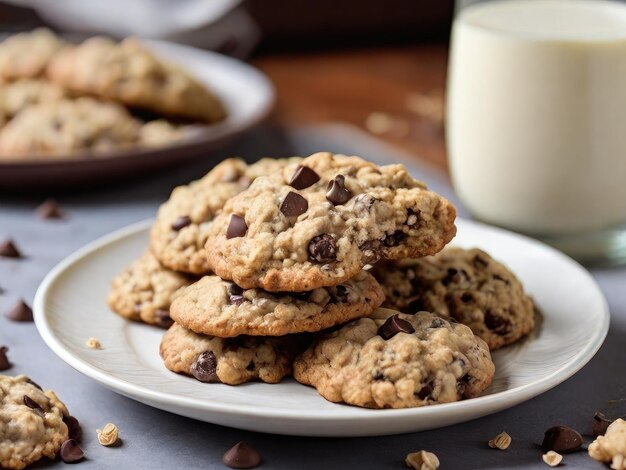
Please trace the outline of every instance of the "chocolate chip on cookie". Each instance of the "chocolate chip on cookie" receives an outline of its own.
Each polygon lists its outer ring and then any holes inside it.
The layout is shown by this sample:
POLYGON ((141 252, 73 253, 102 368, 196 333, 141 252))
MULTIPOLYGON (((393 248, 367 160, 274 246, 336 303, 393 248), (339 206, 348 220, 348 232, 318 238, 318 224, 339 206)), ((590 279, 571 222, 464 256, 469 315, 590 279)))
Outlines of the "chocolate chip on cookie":
POLYGON ((311 260, 321 263, 327 263, 335 261, 336 259, 337 248, 335 238, 332 234, 321 234, 310 240, 308 249, 311 260))
POLYGON ((229 239, 241 237, 245 236, 248 229, 244 218, 238 215, 232 214, 229 225, 226 234, 226 238, 229 239))
POLYGON ((154 316, 155 324, 163 328, 169 328, 173 324, 173 320, 172 320, 168 310, 162 309, 155 309, 154 316))
POLYGON ((326 198, 334 205, 343 205, 352 198, 352 194, 349 189, 345 188, 345 176, 341 175, 337 175, 334 179, 329 182, 327 189, 326 198))
POLYGON ((217 360, 215 354, 211 351, 205 351, 196 358, 190 369, 191 374, 199 381, 211 383, 220 382, 216 372, 217 368, 217 360))
POLYGON ((299 165, 293 174, 289 182, 289 185, 296 189, 301 190, 305 189, 311 186, 320 180, 320 177, 315 171, 308 167, 303 165, 299 165))
POLYGON ((240 287, 235 284, 231 284, 228 288, 229 298, 229 302, 234 305, 241 305, 245 301, 245 297, 243 296, 244 290, 240 287))
POLYGON ((62 460, 66 463, 76 463, 84 458, 84 453, 75 439, 67 439, 62 445, 60 451, 60 456, 62 460))
POLYGON ((399 315, 393 315, 387 319, 383 325, 378 329, 378 335, 382 337, 383 339, 388 340, 392 338, 399 333, 406 333, 410 334, 415 332, 415 330, 411 324, 407 321, 400 318, 399 315))
POLYGON ((190 217, 186 215, 181 215, 173 222, 171 226, 172 230, 179 231, 188 226, 192 223, 192 221, 190 217))
POLYGON ((280 210, 286 217, 298 216, 306 212, 308 208, 308 203, 306 199, 297 193, 293 192, 289 192, 284 199, 280 206, 280 210))

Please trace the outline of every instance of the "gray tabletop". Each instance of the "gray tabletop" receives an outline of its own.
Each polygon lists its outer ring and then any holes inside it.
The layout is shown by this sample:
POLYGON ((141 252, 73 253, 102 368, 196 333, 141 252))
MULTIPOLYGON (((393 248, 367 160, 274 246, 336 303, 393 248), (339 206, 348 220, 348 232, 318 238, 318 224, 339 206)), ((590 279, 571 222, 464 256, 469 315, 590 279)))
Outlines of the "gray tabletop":
MULTIPOLYGON (((264 459, 262 468, 283 469, 358 468, 402 468, 406 453, 426 448, 438 455, 444 469, 544 468, 539 447, 545 429, 556 424, 567 424, 588 435, 595 410, 603 410, 618 414, 626 413, 626 268, 592 271, 608 299, 611 311, 611 326, 606 342, 591 362, 572 378, 547 393, 506 411, 466 423, 426 432, 375 438, 316 438, 290 437, 247 432, 204 423, 151 408, 112 392, 78 373, 59 359, 45 346, 33 324, 17 324, 0 317, 0 344, 10 347, 10 358, 15 365, 8 373, 29 375, 37 382, 56 391, 83 425, 83 445, 87 458, 78 468, 138 468, 169 469, 178 466, 192 468, 224 468, 221 459, 225 449, 243 439, 260 451, 264 459), (124 444, 118 448, 104 448, 97 443, 95 429, 110 421, 119 425, 124 444), (513 443, 506 452, 487 448, 486 441, 504 429, 513 437, 513 443)), ((172 187, 201 176, 221 157, 237 155, 252 159, 262 156, 304 155, 321 150, 358 154, 375 161, 408 163, 413 173, 458 204, 444 176, 434 169, 407 161, 407 155, 386 146, 347 126, 327 125, 287 130, 261 128, 251 133, 241 142, 202 161, 113 188, 56 196, 68 215, 64 221, 44 221, 35 216, 34 209, 43 199, 0 195, 0 240, 8 236, 13 237, 27 258, 20 260, 0 259, 0 311, 5 311, 21 296, 30 303, 39 283, 51 267, 73 251, 96 238, 130 223, 154 216, 157 207, 168 195, 172 187)), ((566 456, 567 468, 605 468, 587 456, 586 451, 566 456)), ((63 463, 39 462, 35 468, 59 465, 63 463)))

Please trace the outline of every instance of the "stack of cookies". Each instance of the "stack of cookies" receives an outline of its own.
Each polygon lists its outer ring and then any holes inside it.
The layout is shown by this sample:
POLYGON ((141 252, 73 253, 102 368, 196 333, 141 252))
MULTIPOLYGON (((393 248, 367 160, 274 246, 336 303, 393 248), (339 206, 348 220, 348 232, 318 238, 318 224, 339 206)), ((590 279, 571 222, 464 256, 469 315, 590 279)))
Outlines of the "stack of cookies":
POLYGON ((227 114, 224 106, 211 90, 180 68, 157 57, 135 38, 127 38, 119 43, 104 37, 93 37, 77 45, 71 44, 47 29, 41 28, 30 32, 12 35, 0 43, 0 160, 21 159, 35 155, 48 157, 73 155, 82 152, 100 153, 127 147, 156 147, 166 145, 181 139, 191 131, 185 122, 209 124, 223 120, 227 114))
POLYGON ((200 180, 174 190, 169 200, 161 206, 151 233, 150 249, 115 279, 108 301, 112 309, 125 317, 168 328, 160 347, 166 368, 205 381, 235 385, 253 380, 275 383, 291 373, 301 383, 313 386, 328 400, 373 408, 401 408, 453 401, 479 395, 491 382, 495 369, 485 339, 493 348, 508 344, 532 330, 533 306, 513 274, 480 250, 448 249, 437 255, 455 235, 455 209, 449 202, 409 175, 404 165, 377 166, 357 157, 319 153, 303 159, 265 159, 249 166, 237 159, 226 160, 200 180))

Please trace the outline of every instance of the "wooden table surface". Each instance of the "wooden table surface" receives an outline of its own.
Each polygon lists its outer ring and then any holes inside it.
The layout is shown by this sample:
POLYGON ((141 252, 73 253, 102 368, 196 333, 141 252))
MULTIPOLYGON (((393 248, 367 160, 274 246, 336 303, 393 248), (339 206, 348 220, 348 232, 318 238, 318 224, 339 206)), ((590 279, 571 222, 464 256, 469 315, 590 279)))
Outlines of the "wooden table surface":
POLYGON ((369 49, 315 52, 303 54, 275 54, 256 57, 252 62, 270 77, 277 89, 277 105, 271 118, 275 123, 296 124, 337 121, 347 122, 365 129, 386 141, 433 163, 442 168, 446 168, 446 158, 443 125, 443 94, 445 87, 447 56, 447 44, 432 44, 428 45, 394 46, 369 49))

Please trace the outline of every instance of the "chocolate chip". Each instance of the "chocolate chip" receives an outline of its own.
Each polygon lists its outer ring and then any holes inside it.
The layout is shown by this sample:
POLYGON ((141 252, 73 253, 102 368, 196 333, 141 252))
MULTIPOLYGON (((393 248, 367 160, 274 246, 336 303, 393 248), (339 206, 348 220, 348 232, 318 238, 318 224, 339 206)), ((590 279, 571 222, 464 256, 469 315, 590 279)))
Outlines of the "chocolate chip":
POLYGON ((305 291, 301 292, 286 292, 276 293, 280 296, 288 295, 292 297, 297 300, 303 301, 307 301, 310 297, 311 295, 311 291, 305 291))
POLYGON ((418 393, 418 397, 423 400, 425 400, 430 397, 433 391, 433 389, 432 382, 428 382, 423 385, 418 393))
POLYGON ((381 255, 380 248, 380 242, 376 240, 371 240, 366 242, 359 247, 362 253, 362 262, 365 264, 373 264, 380 260, 381 255))
POLYGON ((387 247, 393 247, 397 246, 406 238, 406 234, 403 232, 399 230, 391 234, 386 235, 386 237, 382 240, 382 244, 387 247))
POLYGON ((545 453, 551 450, 560 453, 565 453, 574 452, 580 449, 583 443, 581 435, 576 431, 569 427, 560 425, 552 427, 545 431, 544 438, 542 444, 542 448, 545 453))
POLYGON ((251 360, 246 367, 246 370, 249 371, 253 371, 255 368, 255 363, 251 360))
POLYGON ((84 458, 84 453, 80 447, 75 439, 69 439, 64 441, 60 449, 60 456, 62 460, 66 463, 74 463, 79 461, 84 458))
POLYGON ((6 318, 12 321, 21 322, 33 322, 33 314, 32 310, 23 300, 19 300, 12 308, 5 313, 6 318))
POLYGON ((444 286, 447 286, 453 283, 457 284, 464 280, 468 278, 467 273, 463 270, 458 270, 454 268, 449 268, 445 277, 441 281, 444 286))
POLYGON ((403 310, 404 313, 413 314, 418 313, 416 312, 427 310, 425 307, 424 300, 423 298, 419 298, 410 302, 403 310))
POLYGON ((306 199, 297 193, 292 191, 287 194, 280 206, 280 210, 286 217, 298 216, 304 213, 308 210, 308 203, 306 199))
POLYGON ((501 281, 502 282, 506 284, 506 285, 510 285, 510 281, 496 274, 496 275, 493 276, 495 280, 501 281))
POLYGON ((162 309, 157 309, 155 312, 155 321, 157 325, 163 328, 167 328, 171 327, 174 322, 173 321, 168 310, 162 309))
POLYGON ((411 323, 399 317, 399 315, 393 315, 386 320, 384 324, 379 327, 377 334, 386 340, 393 338, 396 334, 401 333, 406 333, 410 334, 415 332, 415 330, 411 323))
POLYGON ((12 366, 6 354, 8 350, 9 349, 5 346, 0 346, 0 371, 3 371, 11 368, 12 366))
POLYGON ((198 380, 202 382, 213 383, 221 382, 216 372, 217 364, 217 360, 215 354, 211 351, 206 351, 198 356, 198 357, 192 365, 189 372, 198 380))
POLYGON ((301 190, 307 188, 311 186, 320 180, 319 175, 313 170, 307 166, 299 165, 293 174, 288 184, 296 189, 301 190))
POLYGON ((488 266, 488 260, 487 260, 480 255, 476 255, 473 259, 473 263, 476 268, 481 269, 482 269, 488 266))
POLYGON ((313 238, 309 243, 308 249, 311 260, 323 263, 328 263, 336 260, 337 250, 335 239, 333 235, 329 234, 323 234, 313 238))
POLYGON ((75 417, 69 415, 63 417, 63 421, 68 428, 68 435, 70 439, 79 440, 81 435, 81 428, 79 422, 75 417))
POLYGON ((592 431, 594 438, 600 435, 604 435, 608 427, 613 421, 605 416, 603 412, 596 412, 593 419, 593 424, 592 431))
POLYGON ((8 239, 0 243, 0 257, 13 258, 20 258, 23 256, 20 252, 17 247, 11 239, 8 239))
POLYGON ((245 300, 243 294, 244 290, 236 284, 231 284, 228 288, 229 300, 231 304, 236 305, 241 305, 245 300))
POLYGON ((440 318, 436 318, 430 323, 432 324, 428 327, 431 328, 440 328, 444 326, 445 324, 445 322, 440 318))
POLYGON ((246 223, 244 218, 238 215, 232 214, 229 225, 227 229, 226 236, 227 239, 242 237, 246 234, 248 227, 246 223))
POLYGON ((337 285, 335 288, 334 299, 337 302, 345 302, 347 301, 348 293, 348 288, 345 286, 341 285, 337 285))
POLYGON ((378 371, 373 374, 373 380, 377 381, 381 381, 385 380, 385 377, 383 373, 379 371, 378 371))
POLYGON ((41 218, 46 219, 60 219, 64 216, 60 208, 60 207, 55 199, 50 198, 44 201, 36 210, 37 215, 41 218))
POLYGON ((489 310, 484 311, 484 318, 485 324, 487 328, 500 335, 504 335, 510 332, 510 322, 506 319, 500 316, 495 314, 489 310))
POLYGON ((249 469, 258 466, 261 462, 261 456, 257 451, 246 443, 242 441, 236 444, 225 453, 222 460, 224 464, 231 468, 240 469, 249 469))
POLYGON ((35 401, 28 396, 29 395, 24 395, 23 400, 24 404, 28 407, 35 410, 43 411, 42 407, 35 401))
POLYGON ((472 294, 468 292, 464 292, 461 296, 461 301, 464 303, 471 303, 474 299, 472 294))
POLYGON ((327 189, 326 198, 334 205, 340 205, 344 204, 351 199, 352 195, 349 189, 345 188, 345 176, 341 175, 337 175, 334 179, 329 182, 327 189))
POLYGON ((189 226, 192 222, 191 218, 190 217, 186 215, 182 215, 182 216, 177 217, 177 219, 172 223, 171 228, 176 231, 179 231, 185 227, 189 226))

